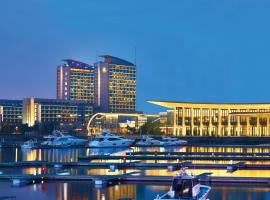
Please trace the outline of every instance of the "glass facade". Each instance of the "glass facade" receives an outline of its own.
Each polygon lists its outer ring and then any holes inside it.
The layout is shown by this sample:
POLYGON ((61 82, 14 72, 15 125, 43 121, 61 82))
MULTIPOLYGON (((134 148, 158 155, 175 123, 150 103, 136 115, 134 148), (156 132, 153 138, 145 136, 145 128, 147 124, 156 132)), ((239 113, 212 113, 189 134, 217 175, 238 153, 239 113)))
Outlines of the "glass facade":
POLYGON ((252 136, 259 137, 270 136, 270 104, 221 104, 199 103, 168 102, 156 101, 149 101, 149 102, 169 108, 174 109, 170 112, 174 113, 173 125, 170 127, 173 129, 173 133, 178 136, 212 136, 216 137, 239 136, 252 136))

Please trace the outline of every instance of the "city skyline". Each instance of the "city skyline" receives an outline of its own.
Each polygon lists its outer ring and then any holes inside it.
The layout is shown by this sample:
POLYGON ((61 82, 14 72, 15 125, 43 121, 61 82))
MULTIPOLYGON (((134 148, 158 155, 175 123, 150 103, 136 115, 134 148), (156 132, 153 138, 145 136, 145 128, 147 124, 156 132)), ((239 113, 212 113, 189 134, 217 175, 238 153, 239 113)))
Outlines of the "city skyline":
POLYGON ((270 39, 268 37, 270 31, 267 24, 270 17, 268 11, 269 2, 263 0, 259 4, 254 1, 237 2, 233 3, 227 2, 183 2, 173 1, 169 4, 155 1, 156 9, 152 7, 154 2, 147 2, 139 1, 133 3, 122 1, 118 3, 107 2, 106 8, 96 1, 77 3, 69 1, 60 1, 56 3, 52 1, 40 2, 33 1, 23 2, 17 1, 17 7, 12 6, 14 2, 2 3, 5 10, 0 14, 2 23, 0 35, 3 39, 0 49, 2 61, 1 70, 4 75, 0 81, 1 99, 20 99, 31 96, 43 98, 55 98, 55 90, 56 80, 55 69, 63 58, 70 58, 91 64, 96 62, 97 55, 107 54, 116 56, 134 62, 135 58, 134 46, 137 50, 137 110, 149 113, 153 112, 157 113, 162 108, 146 103, 148 99, 162 99, 179 101, 248 102, 269 102, 268 85, 269 61, 268 56, 270 39), (9 14, 13 8, 13 15, 9 14), (77 9, 81 12, 72 12, 77 9))

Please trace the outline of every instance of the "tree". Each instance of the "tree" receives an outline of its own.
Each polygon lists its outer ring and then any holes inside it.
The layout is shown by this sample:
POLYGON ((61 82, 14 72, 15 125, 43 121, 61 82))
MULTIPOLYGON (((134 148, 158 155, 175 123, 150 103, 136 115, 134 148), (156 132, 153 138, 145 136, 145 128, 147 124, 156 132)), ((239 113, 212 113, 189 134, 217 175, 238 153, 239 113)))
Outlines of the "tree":
POLYGON ((144 124, 144 125, 140 127, 140 133, 143 134, 154 135, 158 135, 162 134, 160 127, 160 123, 157 121, 155 122, 148 122, 144 124))

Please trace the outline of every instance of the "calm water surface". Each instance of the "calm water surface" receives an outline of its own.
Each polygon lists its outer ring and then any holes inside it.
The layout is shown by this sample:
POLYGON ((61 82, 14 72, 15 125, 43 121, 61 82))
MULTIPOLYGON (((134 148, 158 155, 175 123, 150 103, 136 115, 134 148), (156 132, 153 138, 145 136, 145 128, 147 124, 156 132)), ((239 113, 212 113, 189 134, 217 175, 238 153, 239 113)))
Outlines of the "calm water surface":
MULTIPOLYGON (((39 184, 31 185, 23 187, 18 188, 14 187, 10 187, 10 183, 6 182, 0 182, 0 196, 15 196, 19 200, 27 199, 32 200, 36 199, 41 200, 45 199, 52 200, 56 199, 59 200, 84 200, 88 199, 95 200, 117 200, 120 198, 131 198, 134 200, 152 200, 158 194, 162 194, 169 190, 169 185, 141 184, 133 184, 117 185, 113 186, 103 189, 96 189, 92 183, 86 182, 67 182, 69 183, 62 182, 39 184)), ((213 187, 209 197, 212 200, 266 200, 270 199, 270 192, 269 188, 251 187, 232 187, 223 186, 221 187, 213 187)))
MULTIPOLYGON (((140 147, 133 147, 128 149, 118 148, 105 148, 101 149, 93 148, 79 148, 57 149, 41 149, 27 150, 23 150, 19 148, 0 148, 0 162, 7 162, 30 161, 43 161, 60 162, 64 162, 77 161, 78 156, 84 156, 98 154, 102 154, 122 152, 129 151, 146 151, 169 152, 167 151, 176 152, 237 152, 260 153, 270 153, 270 148, 251 148, 229 147, 200 147, 195 146, 191 147, 173 147, 169 148, 159 147, 154 147, 150 148, 148 147, 144 148, 140 147)), ((199 162, 206 162, 204 161, 196 161, 199 162)))
MULTIPOLYGON (((36 184, 18 188, 11 186, 10 182, 0 182, 0 196, 14 196, 18 199, 36 199, 40 200, 45 199, 60 199, 67 200, 71 199, 116 200, 120 198, 128 197, 134 200, 151 200, 158 194, 162 194, 169 189, 169 185, 141 184, 128 184, 112 186, 105 189, 96 189, 91 182, 50 182, 42 184, 36 184)), ((168 151, 191 152, 197 151, 200 152, 241 152, 264 153, 269 153, 270 149, 266 148, 248 148, 216 147, 193 147, 171 148, 167 149, 163 148, 137 148, 130 149, 93 149, 81 148, 59 149, 38 149, 27 151, 23 151, 19 148, 0 148, 0 162, 38 161, 63 162, 77 161, 78 156, 84 156, 98 154, 114 153, 119 154, 123 153, 128 150, 137 151, 168 151)), ((220 200, 236 200, 240 199, 251 200, 259 200, 270 199, 270 189, 266 187, 244 186, 213 186, 209 199, 220 200)), ((158 175, 162 176, 175 175, 177 172, 168 172, 164 169, 156 170, 138 170, 134 169, 126 170, 119 170, 115 172, 110 172, 106 169, 72 168, 74 169, 66 169, 72 174, 106 174, 108 175, 119 174, 137 171, 146 175, 158 175)), ((239 170, 233 173, 227 173, 226 170, 211 170, 189 169, 187 170, 195 175, 211 171, 214 176, 235 176, 258 177, 270 177, 270 170, 239 170)), ((1 168, 0 171, 5 174, 37 174, 41 173, 41 168, 1 168)), ((47 168, 47 173, 55 173, 64 169, 47 168)), ((193 162, 226 163, 221 161, 191 161, 193 162)))
MULTIPOLYGON (((192 152, 196 151, 205 152, 242 152, 265 153, 270 151, 270 148, 246 148, 218 147, 193 147, 171 148, 163 148, 159 147, 153 148, 140 148, 136 147, 131 149, 111 148, 98 149, 80 148, 58 149, 46 149, 22 150, 19 148, 0 148, 0 162, 8 162, 31 161, 39 161, 62 162, 66 162, 77 161, 79 156, 84 156, 96 154, 103 154, 112 153, 121 154, 127 151, 175 151, 192 152)), ((270 170, 239 170, 228 174, 226 170, 215 170, 193 169, 189 169, 189 171, 196 175, 207 172, 212 172, 214 176, 224 176, 259 177, 270 177, 270 170)), ((139 170, 119 170, 116 172, 110 172, 105 169, 98 169, 76 168, 71 169, 66 169, 72 174, 105 174, 109 175, 125 173, 136 171, 139 170)), ((2 168, 0 171, 6 174, 15 173, 21 173, 30 174, 41 173, 41 168, 2 168)), ((159 170, 142 170, 141 173, 147 175, 159 175, 164 176, 171 175, 175 175, 175 172, 168 173, 164 168, 159 170)), ((229 161, 191 161, 194 163, 229 163, 229 161)), ((62 169, 47 168, 47 173, 53 173, 57 172, 62 169)), ((119 162, 121 161, 116 161, 104 160, 101 162, 119 162)), ((266 163, 270 164, 269 162, 252 162, 257 164, 262 163, 266 163)), ((156 162, 154 161, 144 161, 147 162, 156 162)), ((167 162, 165 161, 159 161, 162 162, 167 162)), ((176 162, 174 161, 168 161, 171 162, 176 162)))

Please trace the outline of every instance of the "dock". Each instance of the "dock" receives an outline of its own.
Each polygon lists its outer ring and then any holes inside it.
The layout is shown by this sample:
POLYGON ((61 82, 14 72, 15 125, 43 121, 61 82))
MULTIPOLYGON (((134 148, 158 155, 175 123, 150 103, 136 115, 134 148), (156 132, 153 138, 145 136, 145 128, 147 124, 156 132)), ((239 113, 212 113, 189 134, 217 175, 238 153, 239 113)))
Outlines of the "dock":
POLYGON ((23 162, 16 162, 0 163, 0 168, 22 168, 41 167, 46 166, 46 168, 77 168, 104 169, 113 169, 111 168, 120 169, 168 169, 168 171, 173 171, 181 169, 182 167, 186 167, 190 169, 221 169, 228 170, 228 166, 233 166, 235 170, 250 170, 270 170, 270 164, 247 164, 243 162, 239 162, 234 164, 227 164, 205 163, 182 162, 168 163, 148 163, 140 161, 116 162, 57 162, 35 161, 25 161, 23 162))
MULTIPOLYGON (((129 174, 115 175, 58 175, 54 174, 32 175, 23 174, 21 175, 17 175, 13 174, 9 175, 0 175, 0 180, 11 180, 15 179, 20 180, 29 181, 33 183, 39 183, 49 181, 93 181, 96 185, 111 184, 123 183, 130 182, 128 183, 145 182, 152 182, 167 183, 171 183, 173 176, 153 176, 137 175, 134 173, 127 173, 129 174)), ((270 185, 270 178, 252 177, 227 177, 207 176, 198 180, 202 183, 213 184, 230 184, 234 183, 249 184, 253 184, 251 185, 258 184, 268 186, 270 185)))
POLYGON ((79 162, 80 161, 84 161, 103 160, 147 160, 162 161, 178 161, 176 160, 185 161, 197 160, 214 161, 265 161, 270 161, 270 156, 260 156, 256 155, 250 156, 219 156, 214 154, 205 156, 206 155, 157 155, 159 154, 153 155, 132 155, 126 154, 128 155, 100 155, 84 156, 78 157, 79 162))

